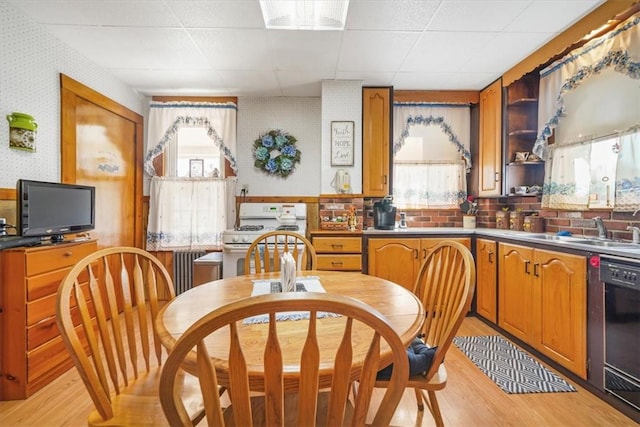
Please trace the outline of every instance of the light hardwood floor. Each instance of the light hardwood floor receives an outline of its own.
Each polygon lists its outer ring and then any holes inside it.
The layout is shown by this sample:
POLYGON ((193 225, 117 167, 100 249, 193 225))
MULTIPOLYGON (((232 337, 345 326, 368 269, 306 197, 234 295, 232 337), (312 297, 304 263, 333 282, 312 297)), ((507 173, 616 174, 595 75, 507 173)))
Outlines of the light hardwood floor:
MULTIPOLYGON (((637 426, 638 424, 603 401, 569 380, 578 389, 576 393, 507 394, 500 389, 452 344, 446 359, 449 380, 447 388, 437 393, 446 426, 452 427, 491 426, 569 426, 584 427, 607 426, 637 426)), ((86 425, 86 416, 92 407, 89 397, 76 371, 72 369, 27 400, 0 402, 0 427, 19 426, 69 427, 86 425)), ((418 413, 413 390, 407 390, 392 422, 397 426, 433 426, 434 422, 428 410, 422 416, 418 413)), ((457 335, 490 335, 498 333, 476 318, 468 317, 457 335)))

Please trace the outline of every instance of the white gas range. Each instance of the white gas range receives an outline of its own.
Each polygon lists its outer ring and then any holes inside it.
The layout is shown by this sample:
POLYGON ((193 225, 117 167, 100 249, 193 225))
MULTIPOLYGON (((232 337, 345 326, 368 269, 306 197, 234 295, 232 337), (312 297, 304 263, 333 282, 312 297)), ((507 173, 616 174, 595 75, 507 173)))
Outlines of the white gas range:
POLYGON ((241 203, 238 211, 239 225, 236 229, 225 230, 223 234, 223 278, 233 277, 244 273, 244 256, 250 244, 264 233, 275 230, 289 230, 294 231, 304 236, 306 232, 307 212, 306 204, 302 203, 241 203))

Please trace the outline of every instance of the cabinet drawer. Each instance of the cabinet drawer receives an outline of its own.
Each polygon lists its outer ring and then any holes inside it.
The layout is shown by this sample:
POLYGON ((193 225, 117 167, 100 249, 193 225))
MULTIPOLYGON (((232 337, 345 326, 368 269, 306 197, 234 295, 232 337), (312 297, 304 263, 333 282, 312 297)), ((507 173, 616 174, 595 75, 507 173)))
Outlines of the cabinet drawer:
MULTIPOLYGON (((33 325, 47 318, 55 315, 55 306, 57 295, 53 294, 28 303, 27 304, 27 326, 33 325)), ((89 294, 88 283, 83 283, 81 288, 85 296, 89 294)), ((73 308, 76 304, 75 299, 72 299, 71 305, 73 308)))
MULTIPOLYGON (((58 337, 60 333, 58 327, 55 315, 41 320, 35 324, 27 328, 27 349, 28 351, 36 349, 39 346, 54 338, 58 337)), ((78 311, 77 307, 72 307, 71 312, 72 320, 74 325, 78 325, 81 320, 80 312, 78 311)), ((95 318, 95 309, 93 304, 89 303, 88 307, 91 317, 95 318)))
POLYGON ((320 270, 329 270, 352 271, 360 271, 362 268, 362 255, 321 255, 323 254, 317 256, 317 268, 320 270))
MULTIPOLYGON (((26 279, 27 287, 27 301, 32 301, 56 293, 61 281, 71 269, 71 267, 66 268, 35 276, 26 279)), ((88 274, 85 269, 79 276, 80 282, 88 282, 88 274)), ((97 268, 97 265, 92 267, 97 268)))
POLYGON ((313 240, 313 245, 317 253, 362 253, 362 239, 359 237, 315 237, 313 240))
POLYGON ((35 380, 66 360, 70 358, 69 353, 60 336, 39 347, 33 351, 27 353, 27 382, 29 383, 35 380))
MULTIPOLYGON (((46 377, 50 377, 43 385, 55 378, 62 372, 66 371, 73 364, 70 357, 70 354, 63 342, 62 338, 59 336, 32 351, 26 352, 27 364, 27 384, 43 382, 46 377)), ((87 346, 85 334, 80 329, 76 328, 76 332, 78 337, 85 347, 87 346)))
POLYGON ((97 242, 88 242, 80 244, 64 244, 59 247, 53 248, 46 247, 46 250, 40 250, 28 251, 25 258, 26 268, 26 277, 31 276, 50 271, 54 268, 59 269, 66 267, 70 267, 74 265, 80 260, 86 256, 96 251, 97 247, 97 242))

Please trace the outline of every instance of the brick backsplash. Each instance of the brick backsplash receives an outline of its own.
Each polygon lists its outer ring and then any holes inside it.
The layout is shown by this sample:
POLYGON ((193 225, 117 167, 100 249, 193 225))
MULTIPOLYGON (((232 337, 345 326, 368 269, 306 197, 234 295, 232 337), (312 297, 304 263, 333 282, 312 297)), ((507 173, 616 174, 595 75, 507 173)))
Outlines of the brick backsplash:
POLYGON ((632 232, 625 229, 630 225, 640 226, 640 215, 634 215, 634 212, 614 212, 607 210, 571 211, 547 209, 541 209, 540 197, 532 196, 523 197, 495 198, 478 199, 479 211, 477 219, 477 227, 495 228, 495 212, 500 210, 504 207, 508 207, 510 211, 520 209, 525 212, 525 215, 533 213, 544 218, 544 228, 546 232, 568 231, 576 235, 592 236, 596 238, 598 234, 593 217, 602 217, 607 233, 607 237, 616 240, 632 240, 632 232))
POLYGON ((327 197, 321 196, 319 199, 319 208, 320 228, 322 228, 322 223, 327 219, 331 220, 335 218, 346 218, 352 206, 356 208, 357 224, 356 228, 361 230, 363 228, 364 208, 364 201, 363 197, 346 197, 342 196, 336 197, 327 197))
MULTIPOLYGON (((597 236, 597 230, 593 218, 599 216, 603 219, 607 232, 607 237, 617 240, 632 240, 632 232, 625 229, 630 225, 640 226, 640 214, 635 215, 631 212, 613 212, 606 210, 572 211, 564 211, 541 208, 540 197, 534 196, 512 197, 505 198, 476 198, 479 210, 476 216, 477 228, 495 228, 496 221, 495 213, 508 206, 509 211, 522 210, 525 215, 535 214, 544 218, 544 231, 549 232, 568 231, 576 235, 597 236)), ((364 225, 369 228, 373 228, 373 204, 376 199, 365 199, 361 197, 346 198, 342 196, 337 198, 327 197, 319 197, 320 218, 327 217, 332 218, 345 215, 351 206, 355 206, 357 210, 359 230, 364 225)), ((396 218, 399 222, 401 212, 405 212, 407 227, 462 227, 462 220, 463 214, 460 210, 452 209, 398 209, 396 218)))

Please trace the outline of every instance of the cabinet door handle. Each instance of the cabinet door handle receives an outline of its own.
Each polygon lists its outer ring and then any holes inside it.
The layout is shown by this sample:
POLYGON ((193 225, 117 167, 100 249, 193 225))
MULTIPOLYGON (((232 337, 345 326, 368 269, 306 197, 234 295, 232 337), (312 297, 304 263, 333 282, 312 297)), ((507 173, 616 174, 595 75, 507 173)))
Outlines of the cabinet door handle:
POLYGON ((426 249, 422 249, 423 253, 423 259, 426 259, 427 255, 427 251, 426 249))
POLYGON ((333 261, 331 262, 332 266, 342 266, 343 264, 343 262, 339 261, 333 261))
POLYGON ((414 259, 418 259, 419 257, 419 252, 417 248, 414 248, 414 259))
POLYGON ((335 249, 342 249, 343 247, 343 245, 341 244, 331 244, 332 248, 335 249))
POLYGON ((500 174, 499 172, 495 172, 495 182, 499 182, 500 180, 500 174))
POLYGON ((531 262, 532 261, 528 260, 526 261, 525 262, 525 273, 528 274, 532 274, 530 273, 530 269, 529 267, 531 263, 531 262))
POLYGON ((489 251, 488 254, 488 261, 489 263, 493 263, 493 261, 492 257, 494 253, 493 251, 489 251))
POLYGON ((535 277, 539 277, 539 273, 538 270, 539 265, 540 264, 536 263, 534 265, 534 275, 535 277))
POLYGON ((74 254, 71 252, 66 252, 62 255, 66 257, 70 257, 74 254))
POLYGON ((383 182, 386 186, 387 182, 387 175, 383 175, 383 182))

